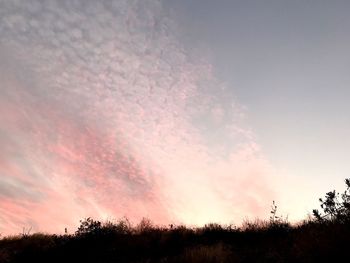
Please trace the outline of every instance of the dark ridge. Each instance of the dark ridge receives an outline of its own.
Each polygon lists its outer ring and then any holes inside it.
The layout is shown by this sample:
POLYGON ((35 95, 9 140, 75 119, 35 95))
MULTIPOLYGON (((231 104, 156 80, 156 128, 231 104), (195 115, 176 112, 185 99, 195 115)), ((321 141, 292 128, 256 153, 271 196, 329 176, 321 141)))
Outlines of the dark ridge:
POLYGON ((19 262, 131 262, 137 263, 156 262, 211 262, 215 263, 238 262, 348 262, 350 258, 349 254, 350 234, 350 179, 345 179, 346 190, 341 194, 334 191, 328 192, 325 197, 319 199, 322 211, 313 210, 314 217, 292 226, 285 217, 277 216, 277 205, 273 202, 269 221, 257 220, 253 222, 248 221, 243 223, 241 227, 211 223, 202 227, 192 228, 180 225, 171 225, 167 227, 155 226, 148 219, 144 219, 136 226, 132 226, 126 217, 116 222, 102 222, 89 218, 83 219, 75 234, 55 235, 49 235, 40 233, 30 234, 29 229, 18 236, 4 237, 0 240, 0 263, 19 262))

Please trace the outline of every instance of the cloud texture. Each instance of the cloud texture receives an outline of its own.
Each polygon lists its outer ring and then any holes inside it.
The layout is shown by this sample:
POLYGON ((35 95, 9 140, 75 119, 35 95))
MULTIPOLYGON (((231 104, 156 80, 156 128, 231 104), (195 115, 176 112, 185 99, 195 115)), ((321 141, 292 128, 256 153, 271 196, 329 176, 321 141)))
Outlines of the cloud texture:
POLYGON ((72 231, 81 218, 89 216, 101 219, 128 216, 134 222, 145 216, 161 224, 181 222, 189 224, 202 224, 209 221, 229 222, 238 221, 245 217, 265 216, 270 202, 274 198, 272 169, 262 154, 252 132, 246 127, 243 109, 222 83, 214 78, 210 64, 192 56, 181 44, 175 24, 169 17, 158 0, 80 1, 32 1, 0 1, 0 233, 19 233, 23 226, 33 226, 34 230, 61 232, 66 226, 72 231))

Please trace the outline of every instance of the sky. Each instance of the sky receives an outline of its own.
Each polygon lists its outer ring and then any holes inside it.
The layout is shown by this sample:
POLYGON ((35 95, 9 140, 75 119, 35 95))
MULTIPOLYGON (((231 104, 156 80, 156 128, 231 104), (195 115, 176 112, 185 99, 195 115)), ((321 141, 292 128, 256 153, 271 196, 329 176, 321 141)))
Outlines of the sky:
POLYGON ((276 201, 279 213, 293 222, 303 219, 318 205, 318 198, 333 188, 342 189, 343 181, 350 174, 349 139, 350 123, 348 119, 350 67, 349 1, 264 1, 154 0, 76 1, 0 0, 0 234, 18 234, 24 228, 51 233, 74 232, 81 218, 92 217, 99 220, 114 220, 126 216, 135 224, 145 216, 157 224, 184 224, 198 226, 210 222, 239 225, 243 220, 268 219, 272 200, 276 201))

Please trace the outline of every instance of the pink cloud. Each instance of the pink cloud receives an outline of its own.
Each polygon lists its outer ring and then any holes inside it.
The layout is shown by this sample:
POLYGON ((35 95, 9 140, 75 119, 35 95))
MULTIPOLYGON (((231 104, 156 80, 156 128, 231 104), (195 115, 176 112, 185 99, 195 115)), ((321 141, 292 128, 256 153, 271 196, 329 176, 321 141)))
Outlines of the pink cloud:
MULTIPOLYGON (((210 64, 190 61, 185 50, 172 34, 174 27, 173 22, 164 14, 158 1, 136 1, 136 5, 122 4, 113 7, 101 5, 67 10, 57 0, 55 9, 38 2, 39 6, 48 10, 48 15, 36 14, 33 19, 24 6, 17 15, 23 20, 34 20, 24 25, 12 19, 10 4, 2 4, 9 14, 4 18, 7 23, 0 33, 4 35, 0 45, 11 51, 6 57, 15 66, 7 68, 0 81, 6 81, 6 85, 1 87, 0 103, 1 131, 0 172, 20 190, 14 198, 10 193, 0 193, 0 232, 17 233, 25 226, 33 226, 35 231, 62 232, 65 226, 72 230, 83 217, 91 216, 100 219, 127 216, 136 221, 146 216, 158 223, 182 222, 190 224, 202 224, 209 221, 236 222, 245 217, 265 216, 268 212, 268 205, 276 195, 273 189, 274 171, 255 142, 253 133, 245 127, 243 111, 231 94, 213 77, 210 64), (97 20, 88 19, 90 10, 100 9, 97 20), (24 26, 27 34, 20 34, 20 26, 24 26), (7 146, 7 137, 16 142, 7 146), (23 183, 29 188, 23 190, 23 183), (23 64, 19 69, 17 63, 23 64)), ((0 62, 0 68, 5 70, 6 65, 0 62)))

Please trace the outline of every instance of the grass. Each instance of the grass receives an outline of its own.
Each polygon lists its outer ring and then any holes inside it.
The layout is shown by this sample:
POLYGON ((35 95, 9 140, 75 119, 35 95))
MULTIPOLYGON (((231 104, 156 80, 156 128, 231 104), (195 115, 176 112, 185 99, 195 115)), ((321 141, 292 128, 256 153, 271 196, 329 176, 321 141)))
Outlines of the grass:
POLYGON ((111 223, 101 225, 99 229, 92 232, 77 233, 73 235, 49 235, 37 233, 32 235, 7 237, 0 240, 0 262, 152 262, 267 262, 337 262, 337 259, 342 257, 349 258, 348 246, 350 239, 350 225, 346 223, 306 221, 296 226, 286 224, 258 221, 246 223, 240 228, 234 228, 211 224, 201 228, 189 228, 182 226, 176 226, 172 228, 162 228, 155 226, 142 230, 135 228, 131 228, 127 231, 112 227, 111 223))

